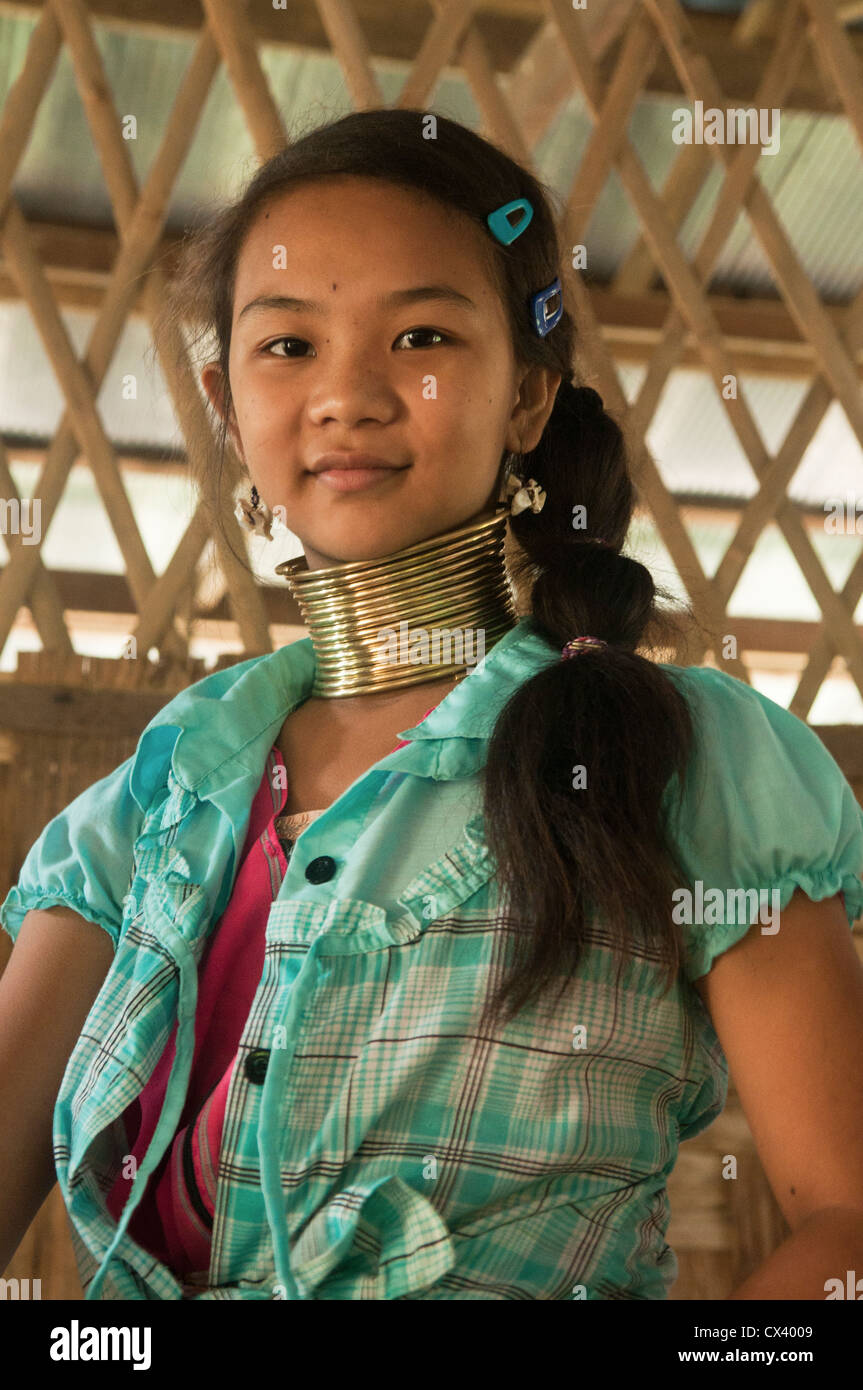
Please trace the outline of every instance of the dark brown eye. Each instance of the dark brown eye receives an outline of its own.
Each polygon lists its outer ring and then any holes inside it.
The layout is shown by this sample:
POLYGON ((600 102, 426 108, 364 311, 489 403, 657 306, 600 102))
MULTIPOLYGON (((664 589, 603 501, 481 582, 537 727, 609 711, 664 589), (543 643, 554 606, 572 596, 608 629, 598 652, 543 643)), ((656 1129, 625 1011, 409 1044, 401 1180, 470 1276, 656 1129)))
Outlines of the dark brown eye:
POLYGON ((430 328, 419 327, 413 330, 407 330, 401 335, 401 338, 413 337, 416 335, 432 335, 438 338, 443 342, 449 341, 447 336, 438 330, 430 328))

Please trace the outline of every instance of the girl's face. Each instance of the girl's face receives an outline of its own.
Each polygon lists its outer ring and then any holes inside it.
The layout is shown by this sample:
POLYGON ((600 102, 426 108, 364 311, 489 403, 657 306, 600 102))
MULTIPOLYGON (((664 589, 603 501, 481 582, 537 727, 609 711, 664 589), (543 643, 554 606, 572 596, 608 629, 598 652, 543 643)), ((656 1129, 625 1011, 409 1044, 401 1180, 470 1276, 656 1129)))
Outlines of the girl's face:
MULTIPOLYGON (((231 437, 261 498, 271 509, 282 507, 286 526, 300 538, 310 568, 380 557, 461 525, 495 508, 503 452, 535 448, 552 408, 560 374, 545 368, 516 368, 505 311, 485 268, 480 228, 422 195, 377 181, 343 175, 301 186, 266 205, 247 235, 237 263, 229 367, 234 413, 229 421, 231 437), (311 469, 329 451, 364 452, 396 465, 357 490, 338 490, 311 469)), ((216 409, 222 408, 219 364, 209 363, 201 380, 216 409)))

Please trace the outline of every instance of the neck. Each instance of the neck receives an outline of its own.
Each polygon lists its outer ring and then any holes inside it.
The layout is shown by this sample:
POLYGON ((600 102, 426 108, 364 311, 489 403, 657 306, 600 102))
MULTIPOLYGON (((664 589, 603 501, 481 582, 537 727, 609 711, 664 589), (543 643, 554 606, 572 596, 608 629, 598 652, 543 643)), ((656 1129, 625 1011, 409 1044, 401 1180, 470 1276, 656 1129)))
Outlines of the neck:
POLYGON ((513 592, 505 569, 504 550, 508 513, 504 509, 381 558, 309 570, 305 558, 280 563, 275 573, 283 575, 300 608, 315 650, 316 672, 311 696, 334 698, 401 690, 412 685, 459 680, 517 621, 513 592))

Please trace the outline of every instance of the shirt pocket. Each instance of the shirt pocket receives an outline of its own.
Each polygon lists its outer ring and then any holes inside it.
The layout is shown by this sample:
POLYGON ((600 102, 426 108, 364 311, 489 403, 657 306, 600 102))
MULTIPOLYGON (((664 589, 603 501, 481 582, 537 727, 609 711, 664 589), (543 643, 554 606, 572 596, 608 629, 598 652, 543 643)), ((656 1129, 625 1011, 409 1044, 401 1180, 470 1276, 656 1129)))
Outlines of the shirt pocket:
POLYGON ((489 883, 496 871, 496 863, 484 839, 482 813, 477 813, 466 823, 460 840, 440 858, 425 869, 410 882, 399 896, 398 902, 423 930, 464 906, 489 883))

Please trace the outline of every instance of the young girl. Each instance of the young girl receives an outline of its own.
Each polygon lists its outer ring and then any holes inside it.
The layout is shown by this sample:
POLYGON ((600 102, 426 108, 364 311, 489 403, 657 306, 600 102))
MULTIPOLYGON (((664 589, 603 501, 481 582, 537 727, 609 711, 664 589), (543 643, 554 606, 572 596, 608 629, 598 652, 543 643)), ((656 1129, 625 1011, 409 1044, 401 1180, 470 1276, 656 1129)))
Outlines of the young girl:
MULTIPOLYGON (((676 1277, 666 1186, 681 1140, 701 1132, 724 1108, 729 1059, 768 1174, 794 1234, 742 1294, 819 1297, 821 1265, 862 1251, 863 976, 848 928, 863 910, 863 815, 837 765, 807 725, 733 677, 648 659, 662 618, 649 571, 622 551, 635 501, 620 430, 594 391, 573 384, 574 324, 562 300, 563 259, 545 189, 501 151, 445 117, 390 109, 358 112, 307 135, 262 166, 241 198, 193 238, 171 310, 215 332, 216 351, 201 380, 248 477, 238 516, 267 537, 276 514, 301 541, 305 558, 277 567, 300 603, 309 637, 208 676, 173 698, 144 731, 134 755, 54 818, 31 849, 0 914, 16 944, 0 992, 8 1155, 39 1154, 39 1173, 1 1224, 6 1259, 47 1190, 48 1125, 87 1299, 665 1299, 676 1277), (23 1082, 14 1064, 49 1012, 56 1024, 23 1082), (843 1038, 844 1068, 829 1067, 828 1037, 843 1038), (840 1211, 846 1247, 823 1217, 840 1211), (511 585, 528 581, 522 616, 511 585)), ((13 1157, 6 1157, 0 1189, 14 1192, 13 1157)))

